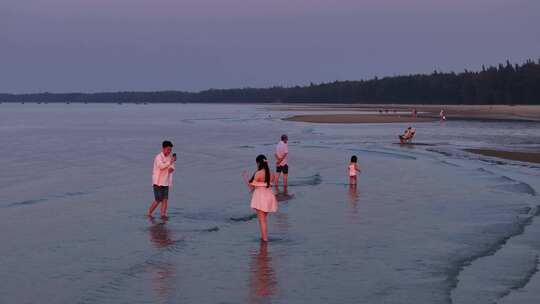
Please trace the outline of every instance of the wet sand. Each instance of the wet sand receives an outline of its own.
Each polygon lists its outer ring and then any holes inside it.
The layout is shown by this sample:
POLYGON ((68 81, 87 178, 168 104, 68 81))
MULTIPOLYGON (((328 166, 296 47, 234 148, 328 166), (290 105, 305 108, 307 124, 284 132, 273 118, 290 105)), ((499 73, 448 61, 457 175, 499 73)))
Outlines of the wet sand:
POLYGON ((488 149, 465 149, 465 151, 486 156, 507 159, 517 161, 536 163, 540 163, 540 152, 521 152, 507 151, 488 149))
POLYGON ((297 115, 290 117, 284 119, 288 121, 293 121, 315 123, 409 123, 432 122, 437 120, 431 117, 420 117, 414 118, 409 116, 397 115, 388 115, 366 114, 316 114, 312 115, 297 115))
POLYGON ((504 121, 536 121, 540 122, 540 106, 513 106, 501 105, 493 106, 483 105, 479 106, 463 105, 379 105, 350 105, 312 104, 310 105, 302 105, 286 106, 279 109, 281 111, 295 111, 308 112, 319 111, 328 113, 318 114, 295 115, 284 119, 290 121, 297 121, 315 123, 392 123, 415 122, 426 122, 438 120, 440 110, 444 109, 448 120, 481 120, 504 121), (410 114, 403 114, 403 112, 410 112, 412 108, 416 108, 419 114, 417 118, 413 118, 410 114), (356 114, 353 112, 364 111, 379 112, 380 109, 386 112, 379 114, 356 114), (352 112, 349 114, 336 114, 331 112, 345 111, 352 112), (393 111, 402 112, 397 114, 393 111))

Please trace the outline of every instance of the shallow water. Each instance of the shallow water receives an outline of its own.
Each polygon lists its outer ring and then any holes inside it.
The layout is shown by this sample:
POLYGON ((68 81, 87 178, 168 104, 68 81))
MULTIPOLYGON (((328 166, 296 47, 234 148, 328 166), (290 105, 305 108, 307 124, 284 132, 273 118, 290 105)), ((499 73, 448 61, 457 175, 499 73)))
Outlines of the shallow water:
POLYGON ((539 209, 540 169, 537 165, 490 158, 463 152, 462 148, 485 147, 533 150, 540 149, 540 123, 453 121, 417 124, 416 142, 426 145, 402 146, 395 144, 406 124, 324 125, 280 121, 288 113, 267 110, 267 105, 116 105, 1 104, 0 109, 0 243, 0 282, 0 303, 91 303, 472 303, 538 303, 540 239, 539 209), (260 245, 257 221, 249 207, 249 194, 242 182, 241 171, 253 169, 255 156, 260 153, 270 156, 281 133, 290 135, 290 186, 287 193, 278 193, 279 211, 269 218, 270 243, 260 245), (150 179, 152 160, 164 138, 174 141, 179 160, 170 199, 170 218, 149 220, 144 214, 152 198, 150 179), (358 155, 362 170, 356 190, 347 186, 347 161, 353 153, 358 155))

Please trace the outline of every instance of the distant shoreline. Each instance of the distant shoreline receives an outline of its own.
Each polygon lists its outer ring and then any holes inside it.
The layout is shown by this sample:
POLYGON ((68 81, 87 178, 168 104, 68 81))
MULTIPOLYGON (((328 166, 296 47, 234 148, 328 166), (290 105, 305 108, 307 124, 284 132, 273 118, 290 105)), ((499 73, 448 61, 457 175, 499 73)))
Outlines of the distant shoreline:
POLYGON ((527 105, 517 106, 511 106, 497 105, 495 106, 445 105, 349 105, 342 104, 342 105, 288 105, 278 109, 276 111, 291 112, 307 112, 305 113, 296 113, 283 120, 290 121, 313 123, 412 123, 433 122, 439 120, 439 110, 444 109, 447 121, 458 120, 504 121, 540 122, 540 106, 531 106, 527 105), (416 118, 409 114, 414 107, 419 113, 416 118), (359 113, 360 111, 371 112, 374 114, 359 113), (310 114, 315 111, 322 112, 315 114, 310 114), (334 112, 347 112, 345 113, 336 113, 334 112))
POLYGON ((195 102, 228 103, 332 103, 368 104, 373 102, 389 104, 394 103, 408 104, 419 103, 428 105, 445 104, 459 105, 464 104, 478 105, 483 104, 525 104, 536 105, 540 104, 540 63, 530 59, 521 64, 512 64, 508 62, 494 66, 484 67, 480 71, 446 72, 435 71, 430 74, 416 74, 389 76, 381 78, 376 77, 364 80, 347 80, 291 86, 277 86, 257 88, 251 87, 223 89, 208 89, 200 91, 161 90, 157 91, 130 91, 83 93, 79 92, 63 93, 52 93, 48 92, 20 94, 0 93, 0 102, 54 102, 91 103, 95 102, 130 103, 172 103, 195 102))

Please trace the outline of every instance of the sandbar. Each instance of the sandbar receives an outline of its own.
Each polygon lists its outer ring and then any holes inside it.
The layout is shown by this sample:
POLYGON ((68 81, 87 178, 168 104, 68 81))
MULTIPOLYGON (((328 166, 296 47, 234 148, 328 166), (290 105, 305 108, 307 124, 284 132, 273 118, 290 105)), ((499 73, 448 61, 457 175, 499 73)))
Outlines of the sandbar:
POLYGON ((488 149, 465 149, 465 151, 486 156, 499 158, 512 160, 517 161, 535 163, 540 163, 540 152, 524 152, 508 151, 488 149))

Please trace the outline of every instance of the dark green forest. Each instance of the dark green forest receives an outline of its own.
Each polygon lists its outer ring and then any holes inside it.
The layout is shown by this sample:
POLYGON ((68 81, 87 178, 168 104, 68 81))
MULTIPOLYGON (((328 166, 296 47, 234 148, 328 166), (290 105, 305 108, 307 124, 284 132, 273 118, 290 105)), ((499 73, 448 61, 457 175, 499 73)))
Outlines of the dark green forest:
POLYGON ((481 71, 465 71, 460 73, 435 71, 430 74, 421 74, 378 78, 356 81, 338 81, 330 83, 314 84, 307 86, 260 88, 224 89, 213 89, 197 92, 169 91, 145 92, 79 93, 0 94, 0 102, 37 102, 108 103, 259 103, 373 103, 460 104, 540 104, 540 60, 536 62, 529 60, 521 65, 508 62, 497 66, 483 67, 481 71))

